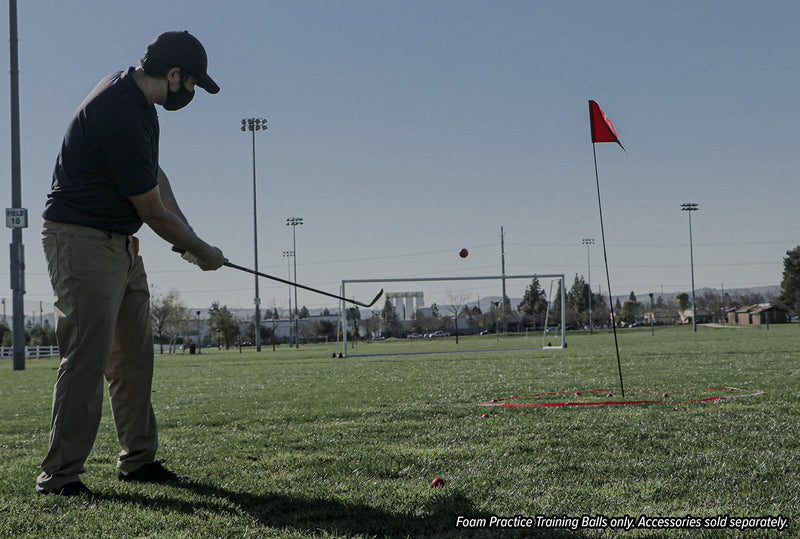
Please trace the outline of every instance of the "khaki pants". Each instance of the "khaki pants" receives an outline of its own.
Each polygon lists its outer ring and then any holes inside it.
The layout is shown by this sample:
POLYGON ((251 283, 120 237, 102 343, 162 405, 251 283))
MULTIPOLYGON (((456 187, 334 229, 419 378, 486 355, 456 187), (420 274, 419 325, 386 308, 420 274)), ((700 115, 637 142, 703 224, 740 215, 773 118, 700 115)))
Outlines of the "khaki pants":
POLYGON ((55 299, 55 327, 61 360, 54 389, 49 450, 41 465, 43 471, 36 484, 43 489, 54 489, 79 479, 96 438, 101 417, 103 394, 103 376, 108 381, 110 402, 117 435, 122 449, 116 467, 128 473, 154 460, 157 448, 157 426, 151 403, 151 389, 153 370, 153 349, 149 310, 149 291, 146 276, 136 237, 111 233, 83 226, 44 221, 42 239, 55 299))

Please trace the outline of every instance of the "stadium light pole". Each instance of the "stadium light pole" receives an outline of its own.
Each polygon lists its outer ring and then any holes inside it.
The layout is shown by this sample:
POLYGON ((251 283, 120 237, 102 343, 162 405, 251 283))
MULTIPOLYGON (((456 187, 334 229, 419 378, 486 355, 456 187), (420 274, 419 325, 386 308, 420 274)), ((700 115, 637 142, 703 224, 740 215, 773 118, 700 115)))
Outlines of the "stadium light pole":
POLYGON ((592 304, 591 274, 590 255, 590 246, 595 244, 595 238, 583 238, 581 243, 587 246, 587 274, 589 290, 588 299, 588 316, 589 322, 590 334, 593 334, 592 304))
MULTIPOLYGON (((290 258, 294 258, 295 253, 292 249, 292 251, 283 251, 282 257, 287 258, 287 266, 288 280, 292 281, 291 280, 291 262, 290 258)), ((292 333, 291 328, 293 327, 294 315, 292 308, 292 288, 293 287, 289 286, 289 295, 288 299, 289 303, 290 329, 290 337, 292 333)), ((291 341, 290 343, 290 349, 291 347, 291 341)))
POLYGON ((690 250, 691 279, 692 287, 692 307, 693 329, 695 333, 697 331, 696 312, 695 285, 694 281, 693 260, 692 229, 692 221, 691 216, 692 212, 697 211, 699 206, 697 203, 685 203, 681 205, 681 211, 688 212, 689 218, 689 228, 690 250))
MULTIPOLYGON (((303 218, 299 217, 291 217, 287 218, 286 225, 292 227, 294 262, 294 281, 297 282, 296 249, 296 227, 303 224, 303 218)), ((298 320, 299 316, 295 316, 295 343, 297 348, 299 349, 299 325, 298 320)), ((294 287, 295 310, 299 313, 297 295, 297 286, 294 287)))
POLYGON ((502 225, 500 237, 501 241, 501 264, 502 286, 502 305, 503 327, 503 332, 505 335, 508 331, 507 316, 507 310, 506 306, 507 302, 505 263, 504 236, 504 229, 502 225))
MULTIPOLYGON (((250 131, 252 135, 252 160, 253 182, 253 216, 254 238, 254 270, 258 272, 258 251, 257 228, 257 205, 256 174, 255 133, 262 130, 267 131, 267 120, 262 118, 249 118, 241 120, 241 131, 245 132, 250 131)), ((255 341, 257 353, 261 351, 260 318, 260 303, 258 277, 257 274, 254 279, 255 283, 255 296, 254 300, 255 308, 255 341)))
POLYGON ((198 310, 196 312, 197 317, 198 339, 198 354, 202 353, 201 352, 202 347, 201 330, 200 316, 201 312, 202 311, 198 310))

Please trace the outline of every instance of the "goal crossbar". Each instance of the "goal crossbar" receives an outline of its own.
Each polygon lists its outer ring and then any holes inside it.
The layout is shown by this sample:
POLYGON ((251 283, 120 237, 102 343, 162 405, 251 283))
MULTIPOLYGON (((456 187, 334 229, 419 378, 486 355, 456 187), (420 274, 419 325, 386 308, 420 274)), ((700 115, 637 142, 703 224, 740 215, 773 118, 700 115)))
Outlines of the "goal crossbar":
MULTIPOLYGON (((566 348, 566 307, 565 274, 532 274, 530 275, 499 275, 456 277, 431 277, 409 278, 382 278, 360 279, 346 279, 341 281, 341 296, 346 297, 346 285, 360 283, 386 283, 419 282, 464 281, 531 279, 561 279, 561 285, 561 346, 550 346, 546 348, 566 348)), ((348 358, 348 332, 347 319, 344 308, 340 308, 340 315, 343 344, 343 356, 348 358)), ((485 350, 456 350, 452 353, 476 352, 485 350)), ((382 354, 359 354, 359 357, 367 355, 384 355, 382 354)), ((527 349, 540 349, 545 347, 532 347, 527 349)), ((447 352, 430 352, 434 353, 449 353, 447 352)), ((417 355, 411 353, 402 355, 417 355)))

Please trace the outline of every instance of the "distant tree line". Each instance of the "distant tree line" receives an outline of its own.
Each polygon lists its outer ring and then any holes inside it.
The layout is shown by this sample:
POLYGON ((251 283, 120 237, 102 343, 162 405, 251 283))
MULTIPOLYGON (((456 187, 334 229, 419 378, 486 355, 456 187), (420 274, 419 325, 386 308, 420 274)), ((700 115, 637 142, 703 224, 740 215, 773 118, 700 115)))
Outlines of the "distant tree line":
MULTIPOLYGON (((466 296, 456 293, 449 293, 447 310, 452 317, 442 313, 436 303, 432 304, 429 315, 418 309, 411 317, 408 332, 424 334, 438 330, 455 332, 455 317, 465 319, 470 332, 489 330, 499 331, 506 326, 512 331, 561 326, 561 301, 549 301, 538 279, 534 278, 527 287, 521 302, 513 308, 507 297, 504 305, 493 301, 485 312, 478 305, 469 306, 466 296)), ((774 301, 789 313, 800 313, 800 245, 786 252, 780 296, 774 298, 758 293, 719 293, 707 290, 696 296, 696 308, 709 316, 712 321, 725 321, 728 308, 774 301)), ((198 318, 195 311, 190 311, 181 300, 179 292, 173 288, 162 294, 154 286, 151 295, 151 318, 154 337, 161 345, 161 351, 173 351, 190 337, 198 336, 198 318)), ((615 323, 629 325, 653 319, 657 323, 678 323, 680 312, 691 308, 691 295, 685 292, 676 294, 673 301, 659 294, 641 301, 632 291, 624 302, 617 298, 614 305, 615 323)), ((608 297, 592 292, 582 276, 576 274, 571 287, 566 293, 566 323, 568 328, 581 328, 589 326, 589 297, 592 311, 591 324, 596 327, 605 327, 611 324, 608 297)), ((214 301, 208 310, 203 345, 212 344, 228 348, 243 340, 254 342, 255 326, 252 316, 245 320, 237 319, 226 306, 214 301)), ((391 302, 387 300, 382 309, 362 322, 370 334, 377 335, 383 327, 391 336, 403 336, 403 325, 391 302)), ((29 319, 25 329, 25 346, 52 346, 57 344, 55 330, 47 320, 37 324, 29 319)), ((288 319, 292 315, 276 308, 263 311, 260 341, 267 344, 273 342, 278 319, 288 319)), ((302 326, 301 336, 313 336, 335 340, 337 336, 337 324, 328 319, 302 326)), ((352 339, 358 339, 358 327, 361 322, 361 311, 355 307, 345 310, 348 326, 353 329, 352 339)), ((0 346, 12 347, 11 330, 6 322, 0 322, 0 346)), ((309 319, 309 310, 304 306, 294 312, 299 319, 309 319)), ((560 282, 554 298, 561 297, 560 282)), ((330 315, 326 308, 322 315, 330 315)))
MULTIPOLYGON (((196 311, 189 310, 180 298, 180 294, 175 288, 161 294, 155 286, 151 291, 151 317, 154 339, 160 346, 161 353, 167 352, 174 353, 176 349, 190 341, 203 346, 213 345, 228 349, 241 344, 249 345, 255 343, 255 331, 254 314, 245 319, 235 316, 227 306, 215 300, 208 309, 205 319, 200 321, 196 311), (198 342, 198 332, 202 333, 202 342, 198 342), (205 329, 199 327, 201 322, 205 329)), ((262 312, 260 327, 261 343, 267 345, 279 343, 274 336, 278 320, 290 318, 292 313, 268 308, 262 312)), ((336 324, 325 319, 312 324, 303 324, 300 328, 301 337, 308 338, 313 335, 320 339, 336 339, 336 324)), ((306 305, 294 311, 295 316, 301 320, 308 319, 311 315, 306 305)), ((331 315, 326 308, 322 315, 331 315)), ((283 342, 289 342, 285 337, 283 342)))
MULTIPOLYGON (((51 325, 49 321, 45 320, 39 324, 35 324, 30 320, 28 320, 25 329, 25 346, 54 346, 57 344, 55 330, 51 325)), ((4 322, 0 322, 0 346, 7 347, 13 346, 11 328, 4 322)))
MULTIPOLYGON (((510 331, 522 332, 528 329, 542 330, 546 327, 561 327, 561 282, 550 300, 537 277, 527 287, 521 302, 513 309, 507 297, 505 308, 498 302, 492 302, 486 312, 476 305, 470 306, 464 297, 450 294, 447 310, 452 316, 444 315, 436 303, 431 305, 430 314, 418 309, 412 316, 406 330, 391 301, 387 300, 380 311, 373 311, 372 316, 364 322, 367 332, 375 336, 384 331, 384 336, 401 337, 406 333, 428 334, 437 331, 455 332, 455 317, 465 321, 469 332, 474 333, 486 330, 501 331, 505 326, 510 331)), ((617 325, 631 326, 637 324, 675 324, 680 321, 680 312, 691 308, 691 295, 684 292, 671 297, 656 293, 640 300, 632 290, 625 302, 615 297, 614 316, 617 325)), ((606 296, 592 292, 582 276, 576 274, 571 287, 566 292, 565 318, 567 329, 577 329, 589 327, 602 328, 611 326, 611 306, 606 296), (591 321, 589 315, 591 297, 591 321)), ((772 299, 757 293, 722 293, 706 290, 696 296, 696 307, 715 322, 727 321, 727 309, 734 306, 762 303, 772 299)), ((795 260, 798 270, 796 293, 798 309, 800 311, 800 247, 795 260)))

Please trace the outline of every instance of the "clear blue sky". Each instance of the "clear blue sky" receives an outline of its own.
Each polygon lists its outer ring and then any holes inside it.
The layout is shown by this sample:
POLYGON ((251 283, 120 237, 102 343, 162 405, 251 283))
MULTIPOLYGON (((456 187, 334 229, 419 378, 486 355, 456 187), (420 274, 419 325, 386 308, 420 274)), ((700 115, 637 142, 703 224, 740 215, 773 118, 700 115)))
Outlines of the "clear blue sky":
MULTIPOLYGON (((200 91, 187 110, 171 113, 161 110, 161 162, 192 225, 236 263, 253 266, 251 136, 238 130, 242 117, 268 117, 270 130, 257 136, 260 270, 284 277, 288 268, 281 252, 291 247, 290 215, 305 218, 297 232, 298 280, 312 286, 336 291, 342 279, 412 276, 483 275, 500 273, 499 227, 505 227, 507 273, 544 273, 587 274, 587 253, 581 238, 597 238, 591 254, 592 284, 605 282, 587 100, 596 99, 614 122, 628 154, 611 143, 597 146, 612 288, 615 294, 690 290, 688 219, 680 203, 700 203, 693 217, 696 287, 730 288, 780 284, 784 253, 798 244, 800 77, 799 3, 792 1, 643 2, 639 1, 396 1, 214 2, 206 0, 115 2, 92 0, 81 3, 19 1, 23 200, 33 223, 24 233, 27 270, 26 312, 53 307, 39 240, 40 217, 63 132, 73 111, 102 76, 137 63, 148 43, 163 30, 188 29, 206 45, 212 74, 223 90, 215 97, 200 91), (462 246, 471 250, 467 260, 456 256, 462 246)), ((230 269, 206 274, 185 263, 145 226, 139 234, 151 282, 163 291, 176 286, 190 307, 207 307, 214 299, 235 308, 252 306, 253 278, 230 269)), ((8 46, 3 47, 0 120, 9 126, 8 46)), ((262 281, 262 306, 285 305, 286 287, 262 281)), ((8 247, 0 248, 0 297, 10 298, 8 247)), ((10 179, 9 128, 0 131, 0 158, 10 179)), ((300 302, 311 308, 335 303, 300 291, 300 302)), ((10 183, 0 190, 0 206, 10 207, 10 183)), ((0 24, 8 32, 7 7, 0 24)))

